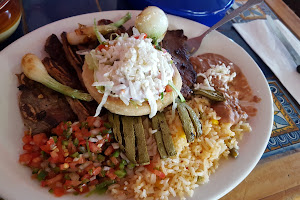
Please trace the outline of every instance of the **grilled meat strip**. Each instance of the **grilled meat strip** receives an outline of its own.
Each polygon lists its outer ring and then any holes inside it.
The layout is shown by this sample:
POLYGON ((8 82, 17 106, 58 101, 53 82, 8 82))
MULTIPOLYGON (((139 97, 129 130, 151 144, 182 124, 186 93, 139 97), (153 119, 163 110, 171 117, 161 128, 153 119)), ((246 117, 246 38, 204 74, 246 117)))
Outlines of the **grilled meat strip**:
POLYGON ((182 87, 181 92, 185 98, 189 99, 191 96, 191 92, 192 92, 191 88, 196 82, 196 72, 193 67, 189 60, 189 54, 184 44, 187 39, 188 38, 184 35, 183 30, 170 30, 172 31, 167 31, 167 32, 162 42, 162 47, 168 51, 171 55, 175 65, 180 73, 182 80, 183 83, 182 87))
POLYGON ((85 87, 82 77, 82 67, 84 62, 81 56, 76 53, 76 51, 79 49, 75 46, 71 46, 68 42, 67 39, 66 32, 63 32, 61 35, 62 42, 63 48, 64 51, 67 59, 76 72, 81 84, 84 89, 85 87))
POLYGON ((18 87, 20 91, 19 102, 19 106, 22 118, 25 126, 32 131, 32 134, 37 134, 42 132, 46 133, 50 133, 51 129, 57 126, 60 122, 65 121, 73 121, 77 118, 63 95, 51 89, 50 89, 39 83, 28 79, 23 73, 18 75, 17 74, 20 85, 18 87))
MULTIPOLYGON (((61 66, 57 65, 57 63, 49 58, 47 57, 42 61, 46 69, 51 76, 59 82, 63 84, 74 88, 73 86, 72 77, 70 77, 70 74, 66 73, 61 66)), ((88 111, 84 106, 78 99, 74 99, 70 97, 65 96, 66 99, 74 113, 78 116, 79 121, 83 121, 90 115, 88 111)))

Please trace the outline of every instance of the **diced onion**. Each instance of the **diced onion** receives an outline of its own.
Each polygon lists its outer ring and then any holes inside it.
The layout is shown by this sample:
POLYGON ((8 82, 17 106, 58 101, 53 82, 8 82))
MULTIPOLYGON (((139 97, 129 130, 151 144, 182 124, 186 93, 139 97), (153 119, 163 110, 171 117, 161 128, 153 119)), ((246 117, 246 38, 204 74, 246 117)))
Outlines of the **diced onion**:
POLYGON ((119 144, 117 143, 113 143, 111 144, 114 149, 119 149, 119 144))

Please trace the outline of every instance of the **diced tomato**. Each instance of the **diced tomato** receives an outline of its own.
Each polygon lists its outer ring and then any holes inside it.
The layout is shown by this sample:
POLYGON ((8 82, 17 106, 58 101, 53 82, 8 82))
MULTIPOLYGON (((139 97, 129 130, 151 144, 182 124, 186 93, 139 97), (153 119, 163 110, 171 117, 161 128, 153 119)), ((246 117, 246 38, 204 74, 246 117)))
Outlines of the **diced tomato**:
POLYGON ((65 164, 60 164, 60 170, 65 170, 69 168, 70 167, 68 163, 63 163, 65 164))
POLYGON ((63 178, 63 174, 59 174, 54 177, 50 179, 46 180, 46 185, 50 186, 51 185, 52 185, 57 182, 62 180, 63 178))
POLYGON ((63 187, 55 187, 54 189, 53 187, 53 192, 56 197, 60 197, 64 195, 66 191, 65 190, 63 187))
POLYGON ((48 174, 48 179, 54 178, 57 174, 53 171, 50 171, 48 174))
POLYGON ((111 138, 110 134, 106 134, 104 137, 104 139, 108 142, 112 141, 111 140, 111 138))
POLYGON ((91 164, 85 168, 85 172, 86 170, 89 174, 89 172, 92 168, 93 171, 94 166, 95 165, 91 164))
POLYGON ((38 146, 44 145, 47 141, 48 139, 45 133, 39 133, 41 134, 34 135, 33 138, 33 142, 38 146))
POLYGON ((115 174, 115 170, 111 168, 110 170, 106 172, 106 176, 113 180, 117 178, 117 175, 115 174))
POLYGON ((81 140, 79 143, 79 145, 86 145, 86 141, 85 140, 81 140))
POLYGON ((88 192, 89 190, 88 186, 85 184, 80 185, 79 187, 75 188, 74 189, 81 194, 88 192))
POLYGON ((158 170, 154 169, 154 172, 153 173, 160 178, 163 179, 167 176, 162 172, 158 170))
POLYGON ((110 146, 105 150, 104 154, 107 156, 111 155, 113 153, 114 149, 112 146, 110 146))
POLYGON ((100 167, 98 167, 93 170, 93 175, 95 175, 95 176, 99 174, 100 173, 102 168, 100 167))
POLYGON ((80 123, 78 123, 71 126, 73 132, 81 131, 80 130, 80 123))
POLYGON ((86 179, 90 179, 91 177, 91 175, 87 174, 85 174, 85 175, 81 177, 81 181, 85 180, 86 179))
POLYGON ((162 172, 156 169, 155 170, 155 165, 152 161, 150 164, 145 166, 145 168, 149 171, 153 173, 160 178, 163 179, 167 176, 162 172))
POLYGON ((78 131, 74 133, 75 136, 79 141, 84 140, 82 133, 79 131, 78 131))
POLYGON ((28 165, 31 161, 32 159, 32 154, 28 153, 23 153, 25 154, 21 154, 19 158, 19 162, 22 164, 28 165))
POLYGON ((76 169, 76 165, 79 163, 73 162, 71 163, 69 163, 70 169, 76 169))
POLYGON ((98 153, 100 149, 99 149, 95 143, 89 142, 89 147, 91 152, 96 153, 98 153))
POLYGON ((90 137, 91 135, 91 133, 87 130, 89 129, 83 128, 81 130, 83 136, 86 137, 90 137))
POLYGON ((50 154, 50 155, 53 159, 57 160, 58 156, 58 153, 56 151, 52 151, 50 154))
POLYGON ((96 48, 100 51, 103 49, 108 50, 109 48, 109 46, 107 45, 101 44, 96 48))
POLYGON ((93 127, 94 122, 96 121, 96 117, 90 116, 89 116, 86 121, 87 121, 89 127, 93 127))
POLYGON ((90 186, 99 184, 99 182, 96 178, 95 180, 89 182, 88 185, 90 186))
POLYGON ((52 131, 53 133, 59 136, 63 135, 63 123, 60 123, 57 127, 53 128, 52 131))
MULTIPOLYGON (((23 150, 29 152, 30 152, 34 151, 34 147, 36 147, 30 144, 26 144, 23 146, 23 150)), ((38 151, 38 146, 37 149, 38 151)))
POLYGON ((42 160, 42 158, 40 157, 36 157, 32 159, 32 163, 40 163, 42 160))
POLYGON ((103 126, 99 128, 99 132, 103 133, 103 131, 107 129, 107 128, 103 126))
POLYGON ((76 147, 73 143, 74 142, 69 142, 68 144, 68 148, 69 154, 72 154, 76 152, 76 150, 77 152, 76 147))
POLYGON ((111 158, 110 156, 110 159, 113 163, 114 165, 118 165, 119 163, 118 159, 116 157, 112 156, 111 158))
POLYGON ((66 180, 64 184, 66 186, 71 186, 75 187, 79 185, 80 185, 81 181, 77 180, 66 180))
POLYGON ((167 85, 165 89, 166 92, 172 92, 173 90, 171 86, 169 85, 167 85))
POLYGON ((23 143, 25 144, 29 144, 32 140, 32 139, 31 135, 24 135, 22 139, 23 143))
POLYGON ((79 164, 83 164, 84 163, 86 159, 82 156, 80 156, 78 162, 79 164))
POLYGON ((46 144, 47 145, 44 145, 40 146, 41 150, 47 153, 50 153, 51 151, 51 150, 50 146, 46 144))
POLYGON ((69 163, 73 162, 73 158, 69 157, 68 157, 65 159, 65 163, 69 163))
POLYGON ((100 140, 96 143, 97 147, 101 147, 104 145, 105 141, 105 139, 102 139, 100 140), (99 145, 100 146, 98 146, 98 145, 99 145))
POLYGON ((54 137, 50 137, 48 141, 47 140, 47 145, 50 146, 54 144, 55 142, 53 138, 54 137))
MULTIPOLYGON (((145 32, 144 35, 141 39, 146 39, 147 38, 147 34, 145 32)), ((138 39, 139 39, 140 36, 136 36, 133 38, 138 39)))
POLYGON ((41 181, 41 186, 44 187, 48 186, 46 185, 46 181, 44 180, 41 181))

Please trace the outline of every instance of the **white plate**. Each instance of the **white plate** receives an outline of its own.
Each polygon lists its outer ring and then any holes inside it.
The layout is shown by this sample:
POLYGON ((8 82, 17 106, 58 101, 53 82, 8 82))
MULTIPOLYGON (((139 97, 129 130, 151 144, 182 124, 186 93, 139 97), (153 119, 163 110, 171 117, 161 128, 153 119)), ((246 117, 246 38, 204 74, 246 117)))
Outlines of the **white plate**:
MULTIPOLYGON (((19 164, 18 161, 19 155, 22 151, 23 124, 20 115, 18 105, 18 94, 16 73, 20 73, 21 69, 20 62, 23 55, 30 52, 35 54, 42 59, 45 55, 44 46, 47 37, 53 33, 59 36, 62 31, 70 31, 76 29, 78 23, 85 24, 93 24, 93 18, 100 19, 104 18, 116 20, 125 14, 126 11, 111 11, 107 12, 94 13, 77 16, 61 20, 45 26, 30 33, 21 38, 9 46, 0 53, 1 68, 0 79, 0 118, 1 116, 0 125, 1 129, 0 140, 0 194, 3 198, 11 200, 16 199, 54 199, 53 195, 49 194, 46 189, 40 187, 38 181, 30 179, 31 173, 29 169, 19 164)), ((208 183, 197 188, 192 199, 216 199, 221 197, 238 185, 251 171, 257 163, 265 150, 271 131, 273 120, 273 111, 271 94, 266 80, 262 72, 250 56, 238 45, 223 35, 217 32, 212 32, 203 42, 201 49, 198 53, 203 53, 208 52, 220 54, 231 60, 240 67, 243 73, 247 76, 249 83, 255 94, 263 99, 257 106, 258 110, 257 116, 249 120, 254 130, 250 133, 245 135, 240 143, 240 156, 236 159, 230 159, 222 161, 219 167, 214 174, 212 174, 208 183)), ((182 18, 168 15, 170 24, 169 29, 183 29, 186 35, 189 37, 200 35, 207 27, 198 23, 182 18)), ((62 199, 87 199, 83 196, 65 195, 62 199)), ((132 20, 125 26, 133 25, 134 18, 140 11, 130 11, 133 16, 132 20)), ((99 196, 93 196, 88 199, 99 199, 99 196)))

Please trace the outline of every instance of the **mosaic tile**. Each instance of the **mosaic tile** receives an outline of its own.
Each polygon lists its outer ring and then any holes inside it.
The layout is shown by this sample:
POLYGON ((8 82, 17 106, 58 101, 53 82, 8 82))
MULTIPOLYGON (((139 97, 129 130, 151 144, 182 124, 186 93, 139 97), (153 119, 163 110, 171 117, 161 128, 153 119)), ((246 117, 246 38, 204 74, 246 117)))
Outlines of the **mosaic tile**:
POLYGON ((300 145, 300 112, 299 105, 295 103, 290 97, 290 96, 283 86, 282 87, 278 80, 274 78, 270 78, 268 81, 273 98, 274 115, 274 119, 272 132, 271 137, 266 148, 264 156, 268 156, 275 153, 278 153, 278 151, 286 151, 291 149, 296 148, 296 146, 300 145))

